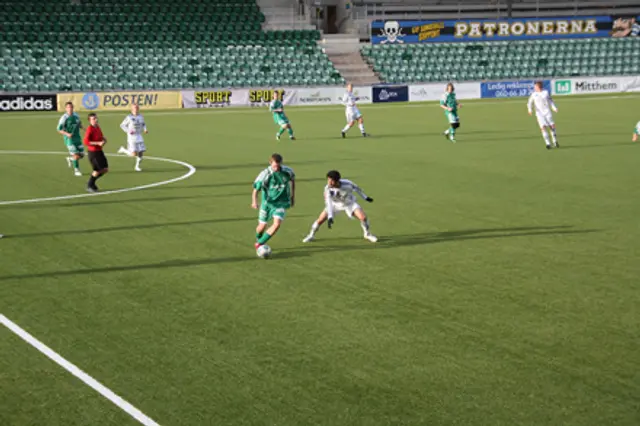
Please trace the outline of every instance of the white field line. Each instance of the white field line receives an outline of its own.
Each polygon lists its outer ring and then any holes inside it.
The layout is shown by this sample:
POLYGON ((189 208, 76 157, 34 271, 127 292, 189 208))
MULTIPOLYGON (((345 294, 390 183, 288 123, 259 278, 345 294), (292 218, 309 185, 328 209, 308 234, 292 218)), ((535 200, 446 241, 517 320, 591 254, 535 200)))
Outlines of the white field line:
MULTIPOLYGON (((53 201, 57 201, 105 195, 122 193, 141 190, 156 187, 173 183, 189 178, 196 173, 196 168, 192 165, 182 161, 158 157, 145 156, 145 160, 153 160, 167 162, 177 164, 183 166, 188 169, 187 173, 181 176, 169 180, 142 185, 134 187, 93 193, 86 193, 62 196, 5 201, 0 201, 0 206, 7 205, 53 201)), ((0 155, 68 155, 68 153, 61 152, 39 151, 14 151, 0 150, 0 155)), ((128 157, 127 155, 113 154, 109 154, 109 156, 128 157)))
MULTIPOLYGON (((234 107, 166 110, 164 111, 144 110, 145 116, 162 116, 215 114, 263 114, 267 111, 266 107, 234 107)), ((411 108, 419 108, 440 107, 437 101, 423 101, 415 103, 389 104, 362 104, 358 106, 362 109, 366 109, 370 107, 374 109, 411 108)), ((589 95, 581 95, 579 96, 556 96, 555 100, 562 99, 561 103, 568 102, 580 102, 627 98, 636 99, 640 95, 615 95, 611 96, 589 95)), ((518 98, 493 101, 484 99, 458 99, 465 106, 463 107, 508 104, 521 104, 526 107, 527 98, 518 98)), ((0 115, 0 120, 41 119, 51 120, 54 116, 52 114, 28 113, 12 113, 8 115, 0 115)), ((324 106, 301 106, 288 106, 289 110, 293 110, 297 112, 310 112, 338 110, 345 107, 340 105, 324 106)), ((97 111, 101 115, 124 115, 127 111, 97 111)))
POLYGON ((5 315, 0 314, 0 323, 26 342, 90 387, 99 393, 139 422, 146 426, 160 426, 156 422, 125 400, 90 376, 75 365, 65 359, 57 353, 16 324, 10 320, 5 315))

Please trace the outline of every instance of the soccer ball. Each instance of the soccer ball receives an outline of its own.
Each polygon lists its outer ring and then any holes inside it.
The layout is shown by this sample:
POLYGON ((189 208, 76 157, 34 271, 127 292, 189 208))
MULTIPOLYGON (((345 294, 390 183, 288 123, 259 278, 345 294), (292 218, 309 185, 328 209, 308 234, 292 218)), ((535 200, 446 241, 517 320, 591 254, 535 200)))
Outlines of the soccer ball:
POLYGON ((271 248, 267 245, 263 245, 259 246, 256 252, 257 256, 260 258, 266 259, 266 258, 270 257, 270 256, 272 252, 271 248))

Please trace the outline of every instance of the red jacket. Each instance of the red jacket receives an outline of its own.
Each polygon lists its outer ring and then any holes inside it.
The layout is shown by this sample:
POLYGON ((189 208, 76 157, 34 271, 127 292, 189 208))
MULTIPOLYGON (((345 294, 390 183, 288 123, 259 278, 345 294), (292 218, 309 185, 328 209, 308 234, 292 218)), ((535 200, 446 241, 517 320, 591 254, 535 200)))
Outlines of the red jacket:
POLYGON ((84 139, 84 144, 88 147, 88 151, 102 151, 102 146, 92 145, 91 146, 90 142, 97 142, 105 140, 103 134, 99 125, 94 127, 90 125, 87 128, 84 139))

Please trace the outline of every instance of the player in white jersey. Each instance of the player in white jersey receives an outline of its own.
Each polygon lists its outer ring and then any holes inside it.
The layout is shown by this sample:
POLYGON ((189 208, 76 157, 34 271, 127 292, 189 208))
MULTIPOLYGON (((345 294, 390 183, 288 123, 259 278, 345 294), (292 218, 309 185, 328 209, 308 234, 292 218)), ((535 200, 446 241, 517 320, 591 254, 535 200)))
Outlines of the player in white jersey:
POLYGON ((143 158, 143 153, 147 150, 142 135, 148 133, 147 127, 143 117, 139 112, 139 105, 133 104, 131 109, 131 113, 124 119, 120 126, 123 131, 127 134, 127 148, 121 146, 118 151, 118 153, 136 157, 135 171, 141 172, 142 170, 140 166, 143 158))
POLYGON ((348 84, 345 93, 343 97, 342 102, 346 109, 345 111, 347 123, 345 127, 341 130, 342 137, 345 138, 346 134, 353 125, 357 122, 360 130, 363 137, 367 136, 364 126, 363 117, 356 104, 357 98, 353 93, 353 89, 352 84, 348 84))
POLYGON ((543 83, 539 81, 534 84, 534 91, 531 95, 528 101, 528 111, 529 115, 532 115, 532 109, 535 105, 535 111, 539 126, 546 144, 546 149, 551 149, 552 145, 546 129, 549 128, 551 132, 553 146, 559 148, 556 132, 556 127, 553 118, 552 111, 557 112, 558 110, 551 97, 548 91, 543 89, 543 83))
POLYGON ((373 199, 365 194, 360 187, 351 181, 346 179, 342 179, 340 173, 335 170, 327 172, 327 179, 328 183, 324 190, 325 208, 317 219, 312 225, 310 232, 303 240, 304 244, 314 240, 315 234, 323 223, 327 221, 330 230, 334 222, 334 213, 344 211, 350 219, 354 216, 360 220, 364 234, 364 238, 374 243, 378 241, 377 237, 371 234, 368 219, 364 211, 357 202, 355 194, 359 195, 368 202, 373 202, 373 199))
POLYGON ((638 140, 638 136, 640 135, 640 122, 638 122, 634 130, 634 135, 633 133, 632 141, 635 142, 638 140))

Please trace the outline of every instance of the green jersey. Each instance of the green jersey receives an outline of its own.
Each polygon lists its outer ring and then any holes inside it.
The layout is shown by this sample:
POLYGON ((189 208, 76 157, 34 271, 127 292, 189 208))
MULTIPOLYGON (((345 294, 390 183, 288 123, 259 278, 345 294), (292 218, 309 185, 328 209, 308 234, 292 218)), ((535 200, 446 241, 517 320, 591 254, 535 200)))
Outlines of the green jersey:
POLYGON ((262 191, 262 203, 277 207, 288 208, 291 206, 291 189, 290 182, 295 181, 295 175, 292 169, 283 165, 279 171, 275 171, 269 166, 258 175, 253 184, 254 189, 262 191))
POLYGON ((271 101, 269 108, 270 112, 272 112, 274 121, 276 124, 281 125, 288 124, 288 119, 284 112, 284 106, 282 102, 278 99, 271 101), (276 110, 282 110, 280 111, 274 111, 276 110))
POLYGON ((444 106, 452 108, 451 114, 452 113, 457 116, 458 104, 456 97, 455 92, 447 92, 443 94, 443 95, 440 102, 440 105, 444 105, 444 106))
POLYGON ((58 123, 57 130, 60 131, 64 131, 70 133, 71 137, 64 136, 64 140, 66 145, 82 145, 82 139, 80 133, 81 121, 79 116, 75 112, 70 115, 66 113, 62 115, 58 123))

